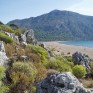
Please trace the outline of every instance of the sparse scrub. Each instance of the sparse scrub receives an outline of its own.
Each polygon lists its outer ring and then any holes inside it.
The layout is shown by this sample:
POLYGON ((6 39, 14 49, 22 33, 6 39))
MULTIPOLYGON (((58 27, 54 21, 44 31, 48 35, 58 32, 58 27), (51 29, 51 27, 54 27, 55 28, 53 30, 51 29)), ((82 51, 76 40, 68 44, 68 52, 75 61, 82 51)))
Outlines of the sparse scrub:
POLYGON ((45 63, 47 60, 48 56, 48 52, 43 48, 39 46, 29 45, 27 47, 29 50, 30 51, 33 53, 37 54, 40 58, 42 63, 45 63))
POLYGON ((14 40, 10 37, 6 35, 2 32, 0 32, 0 40, 5 42, 6 43, 12 43, 14 40))
POLYGON ((91 79, 81 79, 81 82, 85 88, 93 88, 93 80, 91 79))
POLYGON ((64 62, 57 60, 53 61, 49 61, 46 66, 47 69, 54 69, 60 72, 66 72, 70 71, 71 72, 72 71, 70 66, 64 62))

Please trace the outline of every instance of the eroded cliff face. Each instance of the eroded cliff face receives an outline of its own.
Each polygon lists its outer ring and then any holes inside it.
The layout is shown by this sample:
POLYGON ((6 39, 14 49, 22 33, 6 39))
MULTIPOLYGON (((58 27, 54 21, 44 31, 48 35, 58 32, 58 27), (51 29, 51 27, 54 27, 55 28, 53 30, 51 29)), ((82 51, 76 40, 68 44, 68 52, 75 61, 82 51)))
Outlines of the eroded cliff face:
POLYGON ((4 46, 4 43, 0 41, 0 66, 2 66, 6 65, 8 61, 8 56, 7 58, 4 46))
POLYGON ((37 92, 35 93, 93 93, 93 89, 85 89, 83 86, 76 77, 71 74, 71 72, 63 72, 65 73, 60 73, 51 75, 46 78, 39 83, 37 88, 37 92))

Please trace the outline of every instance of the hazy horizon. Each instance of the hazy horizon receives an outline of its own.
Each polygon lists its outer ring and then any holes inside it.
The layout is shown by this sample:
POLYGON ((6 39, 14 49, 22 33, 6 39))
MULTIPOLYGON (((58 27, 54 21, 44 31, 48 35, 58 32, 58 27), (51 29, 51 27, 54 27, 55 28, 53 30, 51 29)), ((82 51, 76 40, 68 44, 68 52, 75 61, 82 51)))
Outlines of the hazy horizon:
POLYGON ((32 17, 34 17, 47 13, 56 9, 59 10, 65 10, 74 12, 85 15, 92 16, 93 16, 93 4, 92 6, 93 0, 68 0, 70 1, 66 0, 61 0, 63 1, 59 0, 61 1, 55 0, 51 1, 47 0, 37 0, 39 1, 33 0, 15 0, 17 1, 10 0, 4 1, 6 0, 0 0, 0 21, 4 23, 6 23, 12 20, 18 19, 22 19, 32 17))

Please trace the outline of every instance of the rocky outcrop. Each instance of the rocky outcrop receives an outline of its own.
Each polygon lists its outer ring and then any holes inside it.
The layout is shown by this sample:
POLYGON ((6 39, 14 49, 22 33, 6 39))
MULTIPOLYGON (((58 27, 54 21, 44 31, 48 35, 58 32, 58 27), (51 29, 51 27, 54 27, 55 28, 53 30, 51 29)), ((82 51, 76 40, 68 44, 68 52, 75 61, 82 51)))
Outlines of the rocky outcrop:
POLYGON ((24 34, 20 34, 19 37, 19 41, 22 42, 26 42, 26 36, 24 34))
POLYGON ((13 39, 18 43, 20 42, 22 45, 33 44, 33 45, 37 44, 37 40, 35 39, 34 32, 31 28, 30 30, 26 30, 24 34, 19 34, 21 35, 17 36, 13 33, 11 33, 4 31, 4 33, 13 39))
POLYGON ((24 34, 26 37, 26 42, 29 44, 36 44, 37 42, 34 35, 34 31, 31 29, 29 30, 27 30, 24 34))
POLYGON ((71 72, 64 72, 66 73, 58 74, 54 74, 49 76, 42 81, 37 85, 37 92, 35 93, 93 93, 93 90, 89 90, 85 89, 82 85, 78 80, 78 79, 71 74, 71 72))
POLYGON ((90 74, 90 60, 88 56, 84 54, 81 53, 81 52, 77 52, 73 54, 72 57, 72 61, 73 61, 75 65, 83 65, 86 69, 88 74, 89 72, 90 74))
POLYGON ((3 42, 0 42, 0 66, 2 66, 6 65, 8 61, 8 56, 7 58, 6 54, 3 42))
POLYGON ((14 33, 4 32, 4 33, 13 39, 17 42, 19 43, 19 40, 18 35, 17 37, 14 33))

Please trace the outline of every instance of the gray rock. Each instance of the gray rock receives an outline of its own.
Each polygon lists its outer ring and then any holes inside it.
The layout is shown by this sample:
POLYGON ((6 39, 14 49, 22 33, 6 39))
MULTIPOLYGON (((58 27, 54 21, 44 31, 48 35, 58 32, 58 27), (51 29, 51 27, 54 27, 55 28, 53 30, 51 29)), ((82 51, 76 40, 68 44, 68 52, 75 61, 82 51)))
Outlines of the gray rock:
POLYGON ((37 85, 37 92, 35 93, 93 93, 92 90, 89 90, 85 89, 75 76, 72 75, 71 72, 65 72, 61 74, 54 74, 46 78, 37 85))
POLYGON ((26 42, 29 44, 36 44, 37 42, 34 35, 34 31, 31 29, 29 30, 27 30, 24 34, 26 37, 26 42))
POLYGON ((5 50, 4 45, 2 41, 0 41, 0 52, 5 52, 5 50))
POLYGON ((84 54, 82 54, 81 52, 77 52, 72 55, 72 60, 76 66, 78 64, 79 65, 83 65, 86 69, 88 74, 89 72, 90 74, 90 60, 88 56, 84 54))
POLYGON ((6 65, 8 61, 8 56, 7 58, 6 54, 3 42, 0 42, 0 66, 5 66, 6 65))
POLYGON ((18 35, 17 37, 14 33, 4 32, 4 33, 13 39, 17 42, 19 43, 19 40, 18 35))
POLYGON ((19 41, 22 42, 26 42, 26 36, 24 34, 20 34, 19 37, 19 41))
POLYGON ((43 43, 39 43, 39 47, 40 45, 41 47, 46 49, 45 46, 45 44, 43 43))
POLYGON ((27 44, 26 42, 22 42, 20 43, 23 48, 24 48, 28 45, 27 44))
POLYGON ((20 60, 24 62, 28 61, 30 59, 28 57, 23 55, 23 56, 20 57, 20 60))

